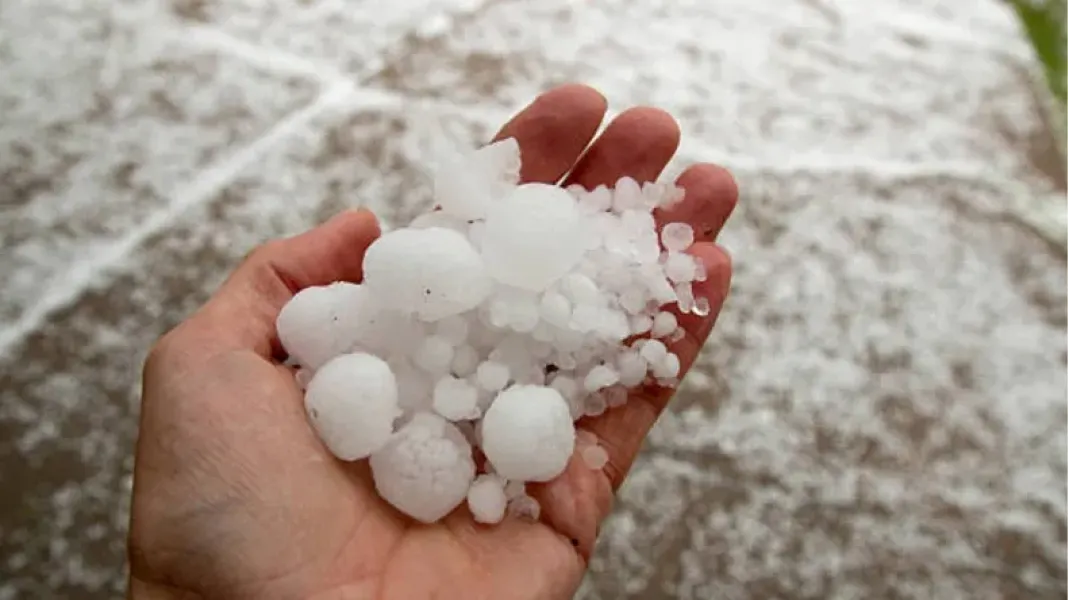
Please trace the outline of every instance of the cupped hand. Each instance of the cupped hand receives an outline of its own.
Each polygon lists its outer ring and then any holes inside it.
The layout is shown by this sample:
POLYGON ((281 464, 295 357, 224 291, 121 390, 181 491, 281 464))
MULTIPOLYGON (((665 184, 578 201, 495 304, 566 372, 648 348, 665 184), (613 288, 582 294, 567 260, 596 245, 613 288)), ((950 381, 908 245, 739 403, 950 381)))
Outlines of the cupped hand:
MULTIPOLYGON (((611 458, 604 470, 592 470, 575 458, 559 479, 527 488, 542 506, 538 523, 513 518, 495 526, 476 525, 463 505, 438 524, 423 525, 398 513, 376 495, 367 464, 336 461, 318 440, 305 418, 301 393, 290 370, 278 358, 283 355, 275 331, 275 319, 282 306, 300 289, 340 280, 359 281, 364 250, 380 233, 374 216, 365 211, 352 210, 300 236, 267 243, 250 254, 206 305, 159 341, 146 360, 129 540, 130 592, 133 598, 165 598, 407 600, 450 598, 499 600, 571 598, 582 577, 602 520, 651 426, 674 392, 652 386, 635 391, 625 405, 578 424, 597 435, 611 458)), ((679 131, 671 116, 653 108, 635 108, 618 115, 592 143, 606 110, 604 97, 586 86, 567 85, 545 93, 503 127, 497 138, 516 137, 522 151, 522 180, 581 185, 590 189, 628 175, 640 181, 656 180, 678 147, 679 131)), ((710 331, 729 288, 730 260, 713 241, 736 203, 737 191, 729 174, 714 165, 700 164, 689 167, 676 181, 686 192, 685 199, 657 221, 686 221, 695 227, 697 241, 690 251, 706 266, 708 278, 694 287, 711 301, 710 316, 678 315, 687 335, 673 345, 687 370, 710 331)))

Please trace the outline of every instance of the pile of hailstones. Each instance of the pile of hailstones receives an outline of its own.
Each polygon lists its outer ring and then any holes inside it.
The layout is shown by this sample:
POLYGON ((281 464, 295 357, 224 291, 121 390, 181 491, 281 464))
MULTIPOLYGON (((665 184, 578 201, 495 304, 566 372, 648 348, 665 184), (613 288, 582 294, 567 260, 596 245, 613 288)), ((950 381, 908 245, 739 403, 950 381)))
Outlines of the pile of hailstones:
POLYGON ((535 183, 519 184, 520 154, 515 140, 507 139, 476 151, 437 173, 435 180, 436 209, 378 238, 364 254, 362 284, 340 282, 299 292, 281 312, 276 323, 280 339, 295 364, 309 419, 323 443, 342 461, 368 458, 378 494, 397 509, 422 522, 436 522, 465 501, 476 521, 496 524, 508 514, 537 519, 539 506, 526 492, 525 482, 546 482, 559 476, 575 452, 589 468, 601 469, 608 457, 593 435, 576 432, 574 421, 626 403, 628 389, 651 382, 670 387, 678 382, 680 362, 667 346, 684 335, 667 304, 676 304, 680 313, 708 314, 708 300, 693 296, 692 282, 704 279, 704 266, 684 252, 694 241, 691 227, 677 222, 656 229, 652 210, 681 200, 682 191, 672 185, 620 179, 612 189, 602 186, 591 191, 535 183))

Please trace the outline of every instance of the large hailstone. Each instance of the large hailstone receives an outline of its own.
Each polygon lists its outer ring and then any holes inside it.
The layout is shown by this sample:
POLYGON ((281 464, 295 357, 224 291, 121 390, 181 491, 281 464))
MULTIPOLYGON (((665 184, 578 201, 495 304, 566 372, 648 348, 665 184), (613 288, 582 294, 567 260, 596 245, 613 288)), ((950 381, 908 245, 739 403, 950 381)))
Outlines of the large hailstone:
POLYGON ((458 428, 441 417, 431 413, 419 412, 395 434, 383 448, 371 455, 370 464, 376 488, 380 496, 400 511, 420 521, 427 523, 438 521, 465 500, 470 486, 475 476, 475 468, 469 443, 458 428))
POLYGON ((434 321, 464 312, 477 306, 490 294, 492 284, 481 258, 465 236, 453 230, 437 227, 421 229, 398 229, 383 235, 368 248, 363 262, 364 285, 371 296, 385 302, 395 310, 414 314, 423 321, 434 321))
POLYGON ((555 388, 532 385, 511 386, 498 395, 484 415, 481 425, 482 449, 498 474, 508 480, 533 481, 549 481, 563 472, 574 448, 574 427, 568 403, 555 388))
POLYGON ((288 354, 302 366, 314 371, 331 359, 352 349, 359 336, 361 312, 365 306, 365 290, 358 284, 339 282, 330 285, 310 287, 300 291, 284 306, 277 317, 276 326, 280 341, 288 354))
POLYGON ((530 291, 542 291, 577 265, 584 253, 586 242, 580 214, 572 196, 562 188, 548 184, 532 183, 519 186, 506 198, 493 204, 488 211, 482 236, 481 248, 486 267, 492 277, 500 282, 530 291))
POLYGON ((507 138, 476 151, 464 160, 447 165, 435 174, 434 189, 435 200, 441 207, 441 212, 464 220, 483 219, 492 204, 508 193, 518 182, 521 164, 519 146, 515 138, 507 138))
POLYGON ((393 422, 399 415, 397 383, 393 373, 386 362, 372 355, 356 353, 342 355, 330 360, 317 371, 309 383, 305 395, 305 408, 319 437, 332 453, 342 460, 357 460, 368 456, 385 445, 393 432, 393 422))

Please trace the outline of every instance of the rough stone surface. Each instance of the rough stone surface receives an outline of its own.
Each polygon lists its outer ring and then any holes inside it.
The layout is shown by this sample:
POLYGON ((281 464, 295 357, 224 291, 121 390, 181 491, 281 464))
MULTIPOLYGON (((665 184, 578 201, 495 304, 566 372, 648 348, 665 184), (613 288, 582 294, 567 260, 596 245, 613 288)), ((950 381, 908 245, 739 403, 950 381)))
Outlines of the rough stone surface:
POLYGON ((551 84, 579 79, 603 88, 615 109, 648 101, 675 112, 687 137, 672 172, 693 160, 716 160, 736 171, 743 201, 721 240, 735 255, 734 293, 705 352, 636 466, 606 527, 580 596, 587 599, 730 598, 1064 598, 1066 591, 1066 252, 1035 215, 1050 206, 1064 219, 1064 166, 1051 149, 1030 83, 1029 54, 1008 11, 995 0, 891 0, 875 3, 798 0, 532 2, 273 0, 268 2, 11 0, 0 5, 0 251, 0 438, 0 532, 0 598, 111 598, 120 593, 140 361, 152 340, 195 308, 253 245, 270 237, 299 231, 356 202, 398 223, 427 205, 430 165, 451 147, 482 142, 518 106, 551 84))

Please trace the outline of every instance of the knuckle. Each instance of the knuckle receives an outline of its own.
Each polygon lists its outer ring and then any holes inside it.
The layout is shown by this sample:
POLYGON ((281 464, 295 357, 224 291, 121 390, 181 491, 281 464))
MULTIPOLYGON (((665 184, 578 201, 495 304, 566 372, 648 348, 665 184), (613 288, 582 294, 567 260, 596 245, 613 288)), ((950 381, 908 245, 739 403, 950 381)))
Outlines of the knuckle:
POLYGON ((255 265, 268 264, 274 261, 279 255, 282 242, 279 240, 270 240, 257 245, 246 255, 245 262, 250 263, 255 265))

